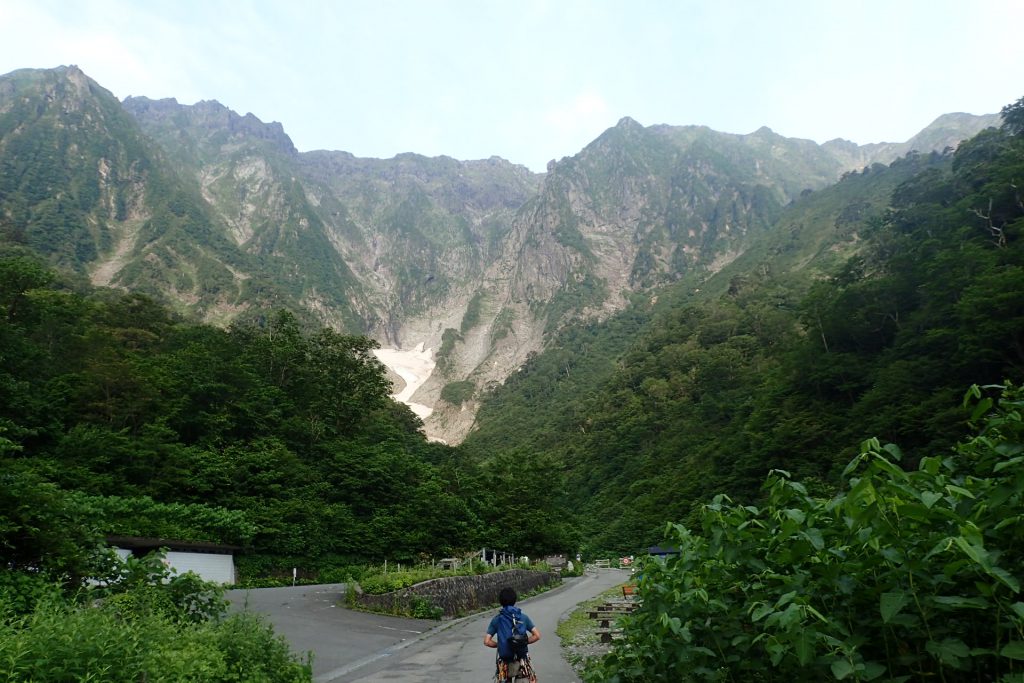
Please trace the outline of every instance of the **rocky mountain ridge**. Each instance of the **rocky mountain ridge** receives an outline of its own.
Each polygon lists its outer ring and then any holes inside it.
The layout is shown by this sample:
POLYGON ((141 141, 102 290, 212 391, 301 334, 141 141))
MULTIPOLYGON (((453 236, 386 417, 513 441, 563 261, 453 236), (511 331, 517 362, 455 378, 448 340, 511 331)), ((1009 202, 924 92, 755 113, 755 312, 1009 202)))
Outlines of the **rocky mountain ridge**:
POLYGON ((940 150, 996 121, 991 117, 943 116, 907 143, 858 146, 841 140, 823 144, 786 138, 764 128, 747 135, 724 134, 704 127, 644 126, 626 117, 574 156, 553 163, 543 175, 496 157, 475 162, 404 154, 382 161, 331 151, 298 152, 281 125, 238 114, 212 100, 191 105, 132 96, 121 103, 74 66, 53 70, 16 72, 0 78, 0 162, 4 177, 0 205, 0 228, 6 239, 27 244, 62 264, 88 272, 96 284, 141 289, 167 298, 182 310, 219 324, 281 306, 302 310, 309 321, 376 338, 384 347, 432 349, 437 366, 413 399, 435 409, 425 423, 429 436, 458 442, 472 426, 476 392, 507 377, 561 327, 576 320, 600 318, 622 308, 631 297, 687 277, 706 278, 743 253, 753 239, 769 230, 781 207, 855 169, 893 160, 917 146, 940 150), (441 398, 450 384, 470 388, 455 402, 441 398))

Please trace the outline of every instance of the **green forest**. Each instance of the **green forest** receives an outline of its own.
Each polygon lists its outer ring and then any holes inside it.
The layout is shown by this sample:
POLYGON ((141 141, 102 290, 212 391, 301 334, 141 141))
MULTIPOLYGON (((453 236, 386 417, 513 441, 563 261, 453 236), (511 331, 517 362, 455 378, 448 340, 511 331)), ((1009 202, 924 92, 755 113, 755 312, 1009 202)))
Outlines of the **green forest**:
MULTIPOLYGON (((218 591, 139 560, 116 566, 102 549, 106 535, 138 535, 225 543, 245 548, 238 560, 242 581, 256 581, 298 565, 309 580, 343 580, 354 567, 385 560, 413 563, 489 546, 529 555, 580 551, 587 557, 639 553, 658 543, 682 550, 680 558, 647 565, 641 587, 645 608, 627 628, 627 641, 591 674, 599 681, 682 680, 1022 680, 1024 608, 1020 599, 1022 472, 1019 387, 1024 369, 1024 99, 1004 109, 1004 127, 987 130, 949 154, 909 155, 887 167, 877 164, 790 204, 749 256, 698 288, 687 277, 607 320, 571 326, 484 400, 476 430, 457 448, 425 441, 415 414, 390 399, 391 387, 368 339, 315 328, 287 310, 266 311, 224 329, 187 320, 147 294, 91 288, 76 273, 57 270, 22 243, 0 242, 0 489, 0 660, 11 678, 40 678, 32 656, 71 623, 83 633, 82 656, 122 658, 138 680, 217 679, 259 658, 272 680, 305 680, 309 667, 278 648, 263 625, 225 616, 218 591), (856 245, 804 269, 796 236, 813 221, 824 238, 856 245), (76 609, 96 596, 84 586, 104 581, 103 609, 76 609), (188 639, 207 643, 202 657, 186 657, 188 639), (131 623, 135 639, 114 636, 131 623), (230 650, 232 638, 252 651, 230 650)), ((37 217, 32 233, 46 233, 46 217, 37 217)))
MULTIPOLYGON (((486 537, 481 515, 508 487, 493 479, 500 475, 471 466, 452 448, 426 442, 411 411, 389 399, 390 386, 367 338, 340 335, 330 330, 306 331, 285 310, 227 330, 183 322, 141 294, 76 293, 29 256, 9 256, 0 263, 3 363, 0 423, 6 484, 4 553, 12 567, 35 567, 60 561, 59 571, 87 576, 90 547, 105 535, 138 535, 211 541, 247 546, 252 552, 240 561, 257 573, 296 565, 312 570, 388 559, 407 562, 474 548, 486 537), (55 555, 50 544, 56 538, 79 553, 55 555)), ((559 547, 549 531, 538 530, 528 549, 539 553, 559 547)))
POLYGON ((36 256, 9 246, 0 258, 0 561, 0 678, 7 680, 87 680, 99 669, 109 671, 102 680, 309 680, 311 670, 252 615, 227 616, 220 589, 187 575, 170 577, 158 559, 118 563, 103 546, 108 535, 219 542, 243 548, 236 560, 243 585, 279 582, 297 566, 306 581, 345 581, 366 565, 386 561, 412 564, 476 549, 481 546, 523 548, 534 555, 567 548, 569 535, 555 509, 543 512, 524 493, 553 485, 549 471, 485 468, 466 461, 459 450, 426 442, 414 413, 390 398, 391 387, 366 338, 303 328, 292 314, 282 310, 224 329, 185 321, 145 295, 92 289, 43 265, 36 256), (498 533, 486 520, 494 505, 535 522, 498 533), (66 651, 54 650, 52 642, 67 642, 66 651))
POLYGON ((1024 499, 1021 381, 1024 371, 1024 98, 1003 110, 1005 124, 964 143, 951 155, 911 155, 888 167, 872 166, 785 209, 769 239, 751 250, 754 259, 700 298, 690 291, 664 292, 656 305, 646 300, 603 325, 572 329, 495 393, 480 414, 480 428, 464 446, 480 455, 505 445, 566 468, 570 501, 585 554, 638 553, 655 544, 676 552, 641 560, 638 572, 640 608, 619 623, 623 636, 603 659, 589 663, 583 678, 592 683, 664 681, 1024 681, 1023 525, 1024 499), (855 231, 858 247, 828 270, 794 269, 807 217, 814 215, 835 233, 855 231))
POLYGON ((653 306, 648 298, 607 322, 570 329, 489 397, 464 448, 481 460, 489 453, 521 452, 564 469, 582 545, 592 553, 634 553, 659 542, 664 520, 693 521, 700 505, 719 492, 750 501, 758 499, 766 472, 787 469, 822 495, 834 491, 840 473, 865 438, 900 443, 911 467, 920 457, 948 451, 969 432, 961 399, 971 385, 1019 380, 1024 372, 1024 204, 1019 186, 1024 175, 1024 140, 1009 126, 988 131, 961 145, 954 155, 912 155, 886 168, 876 165, 789 206, 776 227, 804 219, 812 210, 830 219, 825 228, 833 233, 856 230, 858 248, 829 274, 784 267, 788 237, 781 228, 761 251, 763 261, 726 277, 714 295, 698 298, 683 292, 664 292, 653 306), (851 195, 868 208, 854 221, 845 220, 851 195), (881 203, 869 193, 889 190, 881 203))

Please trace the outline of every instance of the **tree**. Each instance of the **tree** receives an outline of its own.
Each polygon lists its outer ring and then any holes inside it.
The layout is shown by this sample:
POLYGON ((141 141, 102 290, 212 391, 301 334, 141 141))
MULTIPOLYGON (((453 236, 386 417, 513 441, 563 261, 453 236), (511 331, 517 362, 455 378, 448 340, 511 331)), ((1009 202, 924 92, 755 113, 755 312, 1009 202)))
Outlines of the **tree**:
POLYGON ((19 305, 23 302, 26 292, 47 286, 53 279, 53 275, 35 259, 30 257, 14 257, 0 260, 0 306, 9 321, 16 317, 19 305))
POLYGON ((1002 107, 1001 114, 1003 121, 1002 127, 1012 134, 1016 135, 1024 132, 1024 97, 1022 97, 1015 102, 1002 107))

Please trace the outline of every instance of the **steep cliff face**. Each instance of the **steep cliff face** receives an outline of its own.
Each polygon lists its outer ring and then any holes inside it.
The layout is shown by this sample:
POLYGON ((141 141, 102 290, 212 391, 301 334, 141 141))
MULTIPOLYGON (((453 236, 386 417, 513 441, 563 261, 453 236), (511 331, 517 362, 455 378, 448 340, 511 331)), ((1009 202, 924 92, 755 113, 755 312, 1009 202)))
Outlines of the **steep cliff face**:
POLYGON ((76 67, 64 67, 52 71, 22 70, 0 79, 0 197, 4 198, 0 213, 5 237, 49 255, 57 263, 83 272, 94 263, 95 280, 106 285, 118 271, 104 263, 106 255, 131 250, 140 224, 152 217, 152 208, 146 197, 154 149, 148 148, 133 121, 123 111, 115 98, 89 79, 76 67))
POLYGON ((551 325, 580 314, 599 314, 619 308, 631 293, 674 281, 687 272, 713 272, 741 252, 752 233, 766 229, 779 207, 804 187, 820 187, 835 178, 838 168, 836 162, 819 152, 818 167, 806 171, 807 156, 793 151, 795 142, 761 131, 750 136, 730 136, 703 129, 644 128, 630 119, 624 119, 573 158, 562 160, 550 170, 537 201, 519 218, 528 237, 523 240, 526 253, 512 288, 517 297, 545 302, 551 325))
POLYGON ((359 159, 343 152, 312 152, 301 155, 300 168, 335 246, 372 291, 379 319, 368 331, 387 343, 401 346, 431 339, 407 339, 404 330, 409 327, 416 338, 424 335, 422 320, 437 317, 437 311, 462 311, 479 286, 484 272, 500 253, 516 211, 536 190, 539 178, 524 168, 496 158, 480 161, 457 161, 446 157, 429 158, 407 153, 389 160, 359 159))
POLYGON ((174 99, 154 101, 146 98, 127 98, 124 105, 147 134, 157 141, 173 163, 178 174, 198 186, 205 204, 218 217, 235 249, 253 261, 257 272, 243 294, 241 306, 245 309, 273 306, 299 307, 320 323, 360 333, 378 315, 361 284, 332 243, 314 197, 297 175, 298 154, 279 123, 264 123, 251 114, 242 117, 213 100, 190 106, 180 105, 174 99))
POLYGON ((166 298, 182 310, 219 324, 279 307, 293 308, 309 321, 376 338, 385 347, 430 349, 437 366, 412 399, 435 409, 425 423, 430 436, 457 442, 472 426, 477 397, 486 387, 503 381, 561 327, 581 319, 601 318, 621 308, 633 296, 688 277, 700 282, 742 255, 754 237, 770 229, 781 208, 805 192, 833 183, 846 171, 893 159, 912 149, 941 149, 993 122, 992 117, 944 116, 908 143, 859 146, 839 140, 824 145, 783 137, 765 128, 748 135, 723 134, 704 127, 644 126, 626 117, 574 156, 552 164, 544 175, 498 158, 470 161, 402 154, 392 159, 361 159, 340 151, 297 152, 281 125, 238 114, 212 100, 190 105, 135 96, 121 103, 74 66, 47 71, 18 71, 0 79, 0 237, 33 247, 61 264, 88 274, 96 284, 139 289, 166 298))
POLYGON ((181 180, 160 150, 114 97, 74 66, 48 70, 23 70, 0 78, 0 210, 7 238, 49 256, 55 263, 88 274, 95 284, 130 288, 161 296, 180 309, 214 320, 217 309, 234 310, 248 265, 224 238, 223 228, 200 197, 197 186, 181 180))

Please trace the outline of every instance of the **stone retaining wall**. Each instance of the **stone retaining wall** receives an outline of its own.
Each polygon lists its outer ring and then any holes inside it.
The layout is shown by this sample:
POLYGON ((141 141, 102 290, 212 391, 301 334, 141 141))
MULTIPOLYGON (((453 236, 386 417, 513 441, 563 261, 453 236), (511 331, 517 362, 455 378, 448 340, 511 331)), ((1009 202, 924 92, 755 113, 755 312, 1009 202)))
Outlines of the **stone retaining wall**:
POLYGON ((394 613, 408 612, 413 598, 418 597, 424 598, 432 605, 441 609, 445 617, 454 617, 498 605, 498 593, 503 587, 510 586, 520 595, 531 592, 541 587, 560 582, 560 577, 557 573, 520 569, 472 576, 445 577, 427 581, 402 590, 380 595, 372 595, 356 590, 354 598, 356 605, 375 611, 394 613))

